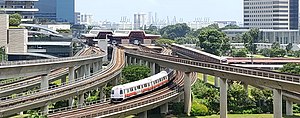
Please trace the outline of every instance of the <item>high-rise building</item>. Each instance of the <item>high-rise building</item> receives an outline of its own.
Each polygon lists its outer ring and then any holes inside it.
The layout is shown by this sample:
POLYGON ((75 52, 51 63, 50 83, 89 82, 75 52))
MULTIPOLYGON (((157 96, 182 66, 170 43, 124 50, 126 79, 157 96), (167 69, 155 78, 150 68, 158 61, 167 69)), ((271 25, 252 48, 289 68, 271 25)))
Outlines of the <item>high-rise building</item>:
POLYGON ((6 13, 6 14, 10 14, 19 13, 23 17, 22 21, 29 21, 33 20, 35 13, 39 11, 39 9, 35 7, 35 3, 39 1, 40 0, 0 0, 0 11, 6 13))
POLYGON ((297 30, 299 21, 298 17, 299 11, 299 0, 244 0, 244 27, 249 28, 270 29, 278 30, 280 29, 293 30, 297 30))
POLYGON ((143 29, 146 27, 144 27, 146 24, 146 14, 142 13, 135 13, 134 16, 134 29, 136 30, 141 28, 143 29))
POLYGON ((74 16, 75 14, 75 23, 73 24, 80 24, 81 18, 81 13, 79 12, 75 12, 74 16))
POLYGON ((64 22, 75 23, 75 1, 73 0, 38 0, 40 1, 36 3, 36 7, 40 9, 38 13, 36 13, 36 18, 54 20, 60 22, 64 22))
POLYGON ((80 20, 80 24, 82 24, 91 25, 93 21, 93 15, 87 14, 81 14, 80 20))

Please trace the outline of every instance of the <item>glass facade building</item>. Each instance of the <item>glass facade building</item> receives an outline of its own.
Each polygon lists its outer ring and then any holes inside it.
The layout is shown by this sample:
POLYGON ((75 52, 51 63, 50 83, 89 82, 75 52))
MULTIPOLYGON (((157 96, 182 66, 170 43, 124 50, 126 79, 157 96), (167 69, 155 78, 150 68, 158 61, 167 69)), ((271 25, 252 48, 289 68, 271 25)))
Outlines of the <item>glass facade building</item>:
POLYGON ((73 0, 38 0, 40 1, 36 3, 36 7, 39 8, 39 12, 36 14, 36 18, 52 20, 54 20, 58 22, 68 22, 72 24, 76 23, 75 22, 75 14, 74 16, 75 10, 75 1, 73 0))

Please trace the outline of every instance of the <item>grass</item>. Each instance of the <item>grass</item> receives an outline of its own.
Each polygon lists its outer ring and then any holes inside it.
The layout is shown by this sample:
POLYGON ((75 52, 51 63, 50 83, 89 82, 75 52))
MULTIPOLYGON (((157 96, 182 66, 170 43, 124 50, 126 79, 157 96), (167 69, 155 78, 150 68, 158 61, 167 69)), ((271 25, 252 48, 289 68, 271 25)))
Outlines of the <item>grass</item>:
POLYGON ((26 27, 20 26, 9 26, 9 29, 24 29, 26 27))

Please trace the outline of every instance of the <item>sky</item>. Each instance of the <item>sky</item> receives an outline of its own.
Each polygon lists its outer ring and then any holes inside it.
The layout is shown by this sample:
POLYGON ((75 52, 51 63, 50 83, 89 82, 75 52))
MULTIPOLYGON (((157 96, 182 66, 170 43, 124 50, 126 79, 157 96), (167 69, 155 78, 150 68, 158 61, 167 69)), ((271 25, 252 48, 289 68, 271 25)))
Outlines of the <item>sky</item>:
POLYGON ((171 20, 175 15, 177 19, 182 18, 186 21, 193 21, 196 17, 201 18, 210 18, 211 21, 222 20, 232 20, 242 22, 243 16, 243 0, 75 0, 76 4, 76 11, 83 13, 93 14, 93 19, 97 21, 102 20, 106 20, 118 22, 121 18, 121 16, 126 16, 133 20, 133 14, 139 12, 145 12, 143 13, 153 12, 151 13, 157 12, 158 18, 162 19, 166 19, 167 15, 171 20))

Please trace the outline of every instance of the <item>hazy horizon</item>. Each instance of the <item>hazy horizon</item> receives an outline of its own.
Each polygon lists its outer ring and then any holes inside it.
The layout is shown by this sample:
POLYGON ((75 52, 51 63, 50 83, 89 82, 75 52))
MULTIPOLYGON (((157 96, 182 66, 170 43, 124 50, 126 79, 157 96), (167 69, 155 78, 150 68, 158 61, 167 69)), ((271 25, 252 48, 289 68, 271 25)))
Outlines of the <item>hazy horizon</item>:
POLYGON ((171 20, 175 15, 177 19, 182 18, 186 21, 193 21, 196 17, 201 18, 210 18, 211 21, 222 20, 231 20, 235 21, 242 22, 243 16, 243 0, 183 0, 108 0, 110 1, 104 0, 75 0, 76 2, 75 11, 83 13, 92 14, 95 21, 103 20, 107 20, 117 22, 121 20, 121 16, 126 16, 132 20, 133 18, 133 14, 137 12, 146 12, 144 13, 152 12, 153 16, 156 11, 159 19, 166 19, 167 15, 171 20))

